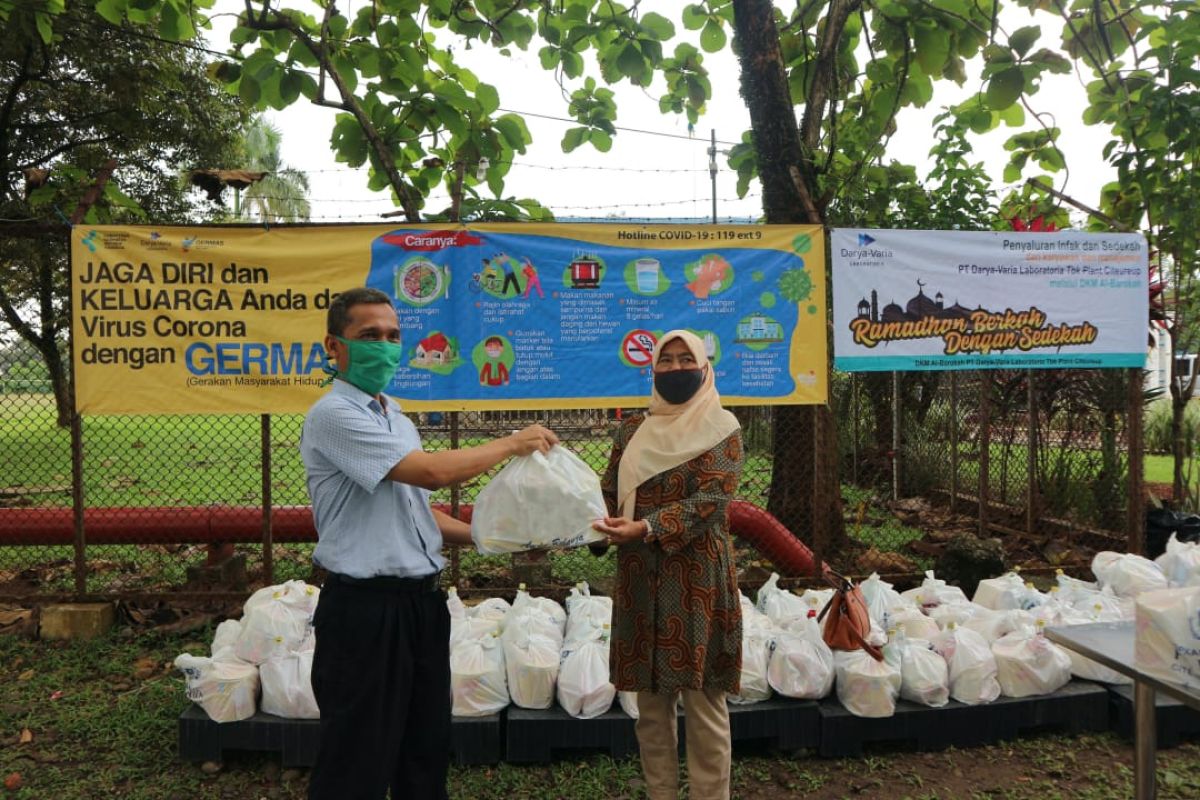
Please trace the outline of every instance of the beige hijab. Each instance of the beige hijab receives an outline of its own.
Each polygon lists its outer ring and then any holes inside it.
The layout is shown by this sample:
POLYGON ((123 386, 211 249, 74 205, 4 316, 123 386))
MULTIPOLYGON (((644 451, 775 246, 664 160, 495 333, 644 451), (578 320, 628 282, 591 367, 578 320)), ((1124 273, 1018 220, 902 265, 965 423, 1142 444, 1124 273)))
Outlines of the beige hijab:
POLYGON ((722 408, 715 384, 713 367, 708 361, 703 343, 697 336, 686 330, 673 330, 664 335, 653 350, 652 363, 657 364, 663 348, 677 338, 684 342, 699 365, 708 365, 702 385, 688 402, 676 405, 667 402, 653 389, 646 418, 626 446, 619 465, 617 495, 621 515, 632 519, 637 488, 649 478, 685 463, 708 451, 741 427, 733 413, 722 408))

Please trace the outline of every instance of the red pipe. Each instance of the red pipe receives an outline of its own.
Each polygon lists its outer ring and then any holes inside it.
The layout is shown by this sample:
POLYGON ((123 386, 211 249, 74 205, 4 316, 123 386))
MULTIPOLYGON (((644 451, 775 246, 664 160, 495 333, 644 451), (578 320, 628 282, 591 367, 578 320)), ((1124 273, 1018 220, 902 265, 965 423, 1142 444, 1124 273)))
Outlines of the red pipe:
MULTIPOLYGON (((114 507, 85 509, 84 522, 87 544, 205 544, 260 541, 263 509, 256 507, 213 506, 200 507, 114 507)), ((769 513, 746 501, 735 500, 730 505, 730 527, 733 534, 752 544, 784 574, 797 576, 811 574, 813 563, 812 552, 769 513)), ((0 508, 0 545, 72 545, 74 541, 74 517, 71 508, 0 508)), ((275 542, 315 542, 317 538, 309 506, 280 506, 272 509, 272 535, 275 542)), ((472 505, 462 505, 458 517, 470 523, 472 505)), ((433 506, 444 513, 449 513, 449 505, 440 503, 433 506)))

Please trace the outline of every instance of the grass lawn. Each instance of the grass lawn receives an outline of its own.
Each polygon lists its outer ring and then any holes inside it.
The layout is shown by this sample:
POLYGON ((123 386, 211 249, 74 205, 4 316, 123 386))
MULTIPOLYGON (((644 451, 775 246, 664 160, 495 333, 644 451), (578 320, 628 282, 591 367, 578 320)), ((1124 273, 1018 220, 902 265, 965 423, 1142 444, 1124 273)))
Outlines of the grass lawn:
MULTIPOLYGON (((187 706, 181 677, 169 664, 180 651, 202 652, 212 629, 171 636, 122 630, 89 643, 53 644, 0 636, 0 776, 19 774, 20 788, 0 793, 4 800, 90 800, 113 797, 135 800, 298 800, 306 795, 307 771, 282 769, 272 754, 235 753, 215 772, 176 760, 176 718, 187 706)), ((1050 798, 1114 800, 1132 797, 1132 747, 1112 734, 1077 736, 1039 735, 988 747, 930 753, 870 749, 861 759, 823 760, 811 754, 772 754, 759 749, 735 748, 732 794, 741 800, 880 798, 899 800, 1046 800, 1050 798)), ((600 755, 581 754, 551 765, 452 767, 449 790, 455 800, 600 800, 645 798, 637 759, 616 761, 600 755)), ((1200 746, 1190 743, 1158 754, 1159 798, 1200 797, 1200 746)))

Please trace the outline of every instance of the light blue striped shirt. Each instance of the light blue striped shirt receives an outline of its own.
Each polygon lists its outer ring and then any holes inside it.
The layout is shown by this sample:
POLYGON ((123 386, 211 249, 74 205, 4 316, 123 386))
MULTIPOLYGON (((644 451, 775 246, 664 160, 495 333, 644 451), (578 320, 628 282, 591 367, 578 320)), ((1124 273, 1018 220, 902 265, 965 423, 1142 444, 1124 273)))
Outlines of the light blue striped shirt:
POLYGON ((446 565, 441 553, 443 539, 429 505, 429 490, 385 479, 388 472, 409 453, 422 448, 419 433, 394 400, 387 398, 387 413, 375 398, 338 378, 329 392, 312 406, 305 418, 300 447, 306 470, 308 490, 319 540, 313 555, 315 563, 329 571, 359 578, 378 576, 422 577, 441 570, 446 565))

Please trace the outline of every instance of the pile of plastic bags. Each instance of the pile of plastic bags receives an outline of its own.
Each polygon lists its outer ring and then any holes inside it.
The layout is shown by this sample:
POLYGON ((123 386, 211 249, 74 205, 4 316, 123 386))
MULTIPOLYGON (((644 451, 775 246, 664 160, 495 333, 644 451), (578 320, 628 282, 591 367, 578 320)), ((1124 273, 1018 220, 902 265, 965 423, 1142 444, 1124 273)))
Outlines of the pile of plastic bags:
POLYGON ((217 626, 208 657, 184 653, 176 658, 175 665, 185 675, 187 696, 203 708, 215 722, 228 722, 248 719, 260 707, 263 712, 289 718, 317 718, 319 714, 312 691, 310 678, 315 637, 312 628, 312 617, 319 595, 319 589, 297 580, 259 590, 245 602, 242 620, 226 620, 217 626))

